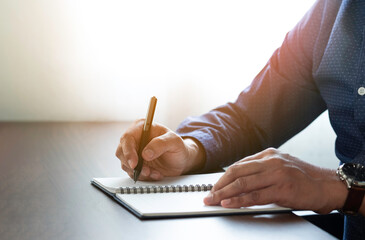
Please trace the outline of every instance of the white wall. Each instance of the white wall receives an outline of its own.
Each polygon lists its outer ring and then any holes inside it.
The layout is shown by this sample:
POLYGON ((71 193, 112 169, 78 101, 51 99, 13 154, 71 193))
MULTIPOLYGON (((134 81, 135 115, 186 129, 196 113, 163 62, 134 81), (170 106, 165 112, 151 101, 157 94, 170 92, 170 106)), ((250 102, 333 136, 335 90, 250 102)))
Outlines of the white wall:
POLYGON ((160 0, 149 1, 97 0, 0 0, 0 120, 130 120, 144 116, 149 97, 154 94, 160 99, 157 116, 161 121, 174 125, 187 115, 200 113, 229 100, 234 100, 239 92, 248 84, 264 65, 274 50, 281 44, 286 32, 292 28, 312 4, 314 0, 275 0, 243 1, 191 0, 182 1, 160 0))
MULTIPOLYGON (((225 102, 234 100, 240 91, 247 86, 264 65, 274 50, 279 47, 285 35, 299 20, 315 0, 263 0, 253 1, 231 0, 224 1, 212 0, 187 0, 183 1, 161 0, 148 1, 101 0, 0 0, 0 121, 106 121, 128 121, 144 116, 150 96, 155 95, 159 98, 155 119, 174 129, 180 121, 188 115, 197 115, 225 102)), ((299 144, 288 145, 291 151, 298 152, 308 145, 314 152, 318 145, 313 145, 311 139, 317 139, 320 135, 325 137, 324 141, 333 136, 327 122, 326 116, 322 116, 321 134, 314 130, 299 144)))

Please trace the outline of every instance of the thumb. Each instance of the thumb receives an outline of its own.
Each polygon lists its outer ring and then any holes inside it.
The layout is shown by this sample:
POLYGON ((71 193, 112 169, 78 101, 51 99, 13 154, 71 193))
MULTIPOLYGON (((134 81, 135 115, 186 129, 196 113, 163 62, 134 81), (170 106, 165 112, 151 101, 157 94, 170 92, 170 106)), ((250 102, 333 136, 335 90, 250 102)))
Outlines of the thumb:
POLYGON ((148 144, 147 144, 142 153, 142 157, 147 161, 151 161, 156 159, 160 157, 162 155, 167 152, 171 152, 178 151, 183 149, 184 145, 182 138, 173 132, 171 131, 152 139, 148 144))

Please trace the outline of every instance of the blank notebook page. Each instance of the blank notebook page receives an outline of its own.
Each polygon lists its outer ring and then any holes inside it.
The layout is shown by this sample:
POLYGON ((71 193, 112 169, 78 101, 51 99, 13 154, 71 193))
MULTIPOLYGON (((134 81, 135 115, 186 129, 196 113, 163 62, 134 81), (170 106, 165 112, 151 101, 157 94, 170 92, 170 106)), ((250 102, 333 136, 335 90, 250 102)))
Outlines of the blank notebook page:
MULTIPOLYGON (((275 205, 254 206, 249 208, 230 209, 219 206, 208 206, 204 205, 203 200, 208 193, 207 191, 203 192, 197 192, 184 192, 154 193, 132 194, 116 194, 116 198, 122 202, 127 206, 142 216, 181 216, 223 214, 228 214, 244 212, 270 211, 285 210, 275 205)), ((119 187, 159 186, 173 185, 177 185, 181 186, 186 185, 207 184, 215 184, 224 173, 214 173, 212 174, 206 174, 190 175, 167 178, 161 181, 151 182, 138 181, 136 184, 131 178, 94 178, 95 182, 102 187, 112 193, 115 193, 119 187)))

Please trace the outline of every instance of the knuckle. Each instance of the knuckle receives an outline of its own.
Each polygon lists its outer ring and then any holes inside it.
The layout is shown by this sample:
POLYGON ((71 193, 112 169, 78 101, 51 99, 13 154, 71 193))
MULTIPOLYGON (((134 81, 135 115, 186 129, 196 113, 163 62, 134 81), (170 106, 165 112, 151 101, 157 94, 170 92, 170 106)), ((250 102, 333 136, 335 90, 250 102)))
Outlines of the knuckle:
POLYGON ((234 174, 233 173, 234 169, 233 171, 234 165, 233 165, 228 168, 227 169, 225 173, 225 174, 230 176, 234 174))
POLYGON ((157 134, 160 135, 167 134, 165 133, 170 133, 173 131, 168 128, 164 126, 157 123, 153 123, 152 126, 155 127, 153 128, 157 130, 157 134))
POLYGON ((144 118, 138 118, 140 119, 135 120, 134 124, 137 125, 143 125, 145 120, 144 118))
POLYGON ((116 150, 115 155, 115 156, 119 158, 119 157, 121 150, 121 145, 119 144, 116 150))
POLYGON ((129 138, 130 140, 130 134, 126 132, 125 133, 124 132, 120 138, 120 142, 121 144, 125 144, 128 140, 129 138))
POLYGON ((117 149, 116 153, 115 154, 116 156, 122 163, 126 161, 126 159, 125 161, 126 157, 124 153, 123 155, 122 149, 117 149))
POLYGON ((279 156, 273 156, 268 160, 272 162, 272 164, 281 168, 283 165, 284 167, 285 162, 284 159, 279 156))
POLYGON ((240 166, 238 165, 234 165, 230 166, 226 171, 226 174, 232 178, 235 178, 237 174, 237 172, 240 166))
POLYGON ((167 144, 168 144, 168 139, 165 137, 158 137, 157 139, 156 137, 156 142, 158 146, 163 146, 167 144))
POLYGON ((119 146, 115 153, 115 156, 119 159, 121 159, 121 152, 119 148, 119 146))
POLYGON ((223 190, 218 190, 220 191, 217 191, 212 194, 212 198, 213 202, 218 202, 223 199, 225 198, 226 194, 227 193, 223 190))
POLYGON ((174 141, 183 142, 183 141, 182 137, 178 135, 174 132, 172 131, 170 131, 166 133, 166 137, 174 141))
POLYGON ((285 159, 291 159, 292 157, 290 154, 286 153, 281 153, 282 158, 285 159))
POLYGON ((216 191, 218 192, 213 193, 211 197, 212 202, 215 202, 216 200, 217 198, 218 200, 221 194, 220 195, 220 191, 216 191))
POLYGON ((265 152, 266 154, 273 155, 278 153, 278 150, 276 148, 270 147, 266 149, 265 152))
POLYGON ((234 183, 234 186, 239 189, 246 189, 247 187, 247 182, 246 178, 242 177, 241 178, 237 178, 234 183))
POLYGON ((124 155, 123 153, 123 157, 122 155, 120 159, 124 161, 128 161, 125 159, 129 159, 128 160, 132 157, 132 154, 130 153, 125 153, 124 155))
POLYGON ((217 191, 213 193, 212 193, 211 197, 211 201, 212 203, 216 203, 219 198, 220 200, 222 193, 221 195, 221 191, 217 191))
POLYGON ((122 164, 122 168, 125 172, 130 173, 131 171, 126 165, 122 164))
POLYGON ((252 160, 251 163, 254 167, 255 165, 255 168, 259 169, 263 167, 264 165, 265 167, 265 162, 261 160, 252 160))

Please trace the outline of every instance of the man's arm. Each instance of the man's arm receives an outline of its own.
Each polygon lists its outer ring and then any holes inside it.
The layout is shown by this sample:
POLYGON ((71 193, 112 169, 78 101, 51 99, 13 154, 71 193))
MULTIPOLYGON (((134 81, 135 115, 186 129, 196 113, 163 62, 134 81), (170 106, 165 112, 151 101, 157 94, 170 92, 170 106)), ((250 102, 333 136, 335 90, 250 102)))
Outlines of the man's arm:
POLYGON ((205 152, 206 162, 202 172, 226 166, 246 156, 253 154, 269 147, 278 147, 303 129, 325 110, 326 106, 314 81, 312 73, 314 64, 312 60, 314 49, 318 50, 317 40, 321 33, 321 43, 326 37, 322 36, 328 34, 328 30, 322 35, 322 29, 330 29, 336 16, 336 8, 335 1, 318 1, 292 31, 288 33, 282 45, 272 56, 266 65, 256 77, 250 86, 241 93, 235 102, 226 104, 198 117, 191 117, 182 122, 176 132, 182 136, 194 138, 201 143, 205 152))
MULTIPOLYGON (((258 75, 250 86, 242 92, 236 101, 219 107, 200 117, 186 119, 177 130, 181 136, 189 136, 201 142, 206 154, 206 163, 203 171, 218 167, 225 166, 245 156, 253 155, 245 158, 231 166, 217 183, 210 194, 205 199, 205 203, 209 205, 220 204, 225 207, 236 207, 257 205, 273 203, 292 208, 313 210, 322 213, 326 213, 334 209, 342 208, 347 195, 347 190, 337 176, 334 170, 320 168, 304 162, 288 154, 284 154, 273 148, 258 152, 268 147, 277 147, 304 128, 326 109, 326 105, 319 92, 312 74, 316 69, 317 65, 312 58, 315 53, 323 52, 337 14, 339 2, 333 1, 318 1, 302 20, 286 37, 282 45, 273 55, 265 67, 258 75)), ((364 213, 364 202, 359 212, 364 213)))

